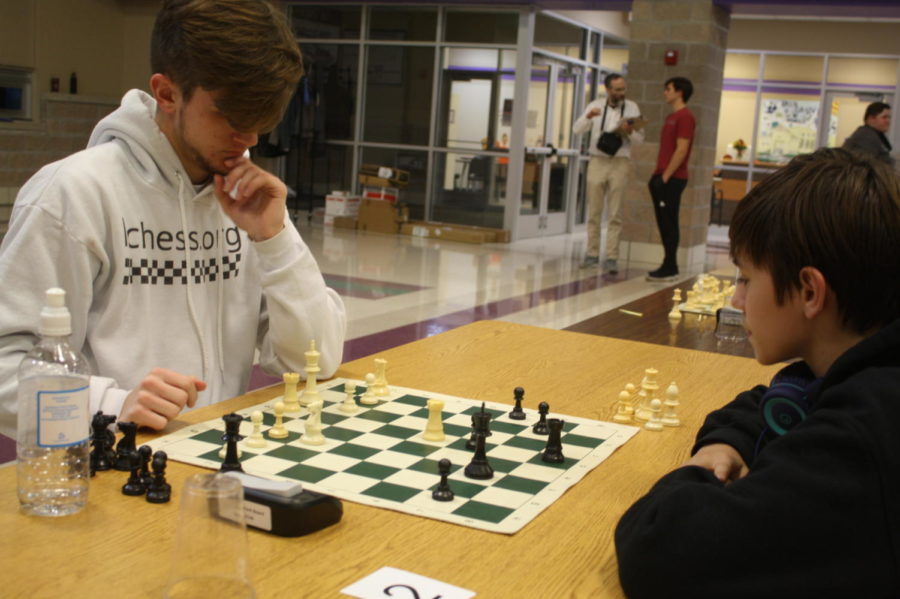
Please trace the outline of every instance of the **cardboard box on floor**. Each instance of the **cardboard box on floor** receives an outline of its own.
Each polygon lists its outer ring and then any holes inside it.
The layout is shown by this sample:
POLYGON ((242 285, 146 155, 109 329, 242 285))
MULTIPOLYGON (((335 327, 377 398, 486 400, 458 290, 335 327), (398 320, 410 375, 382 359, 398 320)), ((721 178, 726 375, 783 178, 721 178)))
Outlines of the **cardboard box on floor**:
POLYGON ((357 226, 358 230, 386 233, 396 234, 401 224, 408 220, 408 206, 398 205, 386 200, 363 198, 360 204, 357 220, 357 226))
POLYGON ((354 216, 334 216, 332 224, 333 227, 338 228, 351 229, 355 230, 357 227, 357 218, 354 216))
POLYGON ((369 164, 363 164, 360 168, 359 172, 360 182, 365 185, 370 185, 382 187, 405 187, 409 182, 409 172, 404 170, 386 166, 369 164))
POLYGON ((508 230, 476 226, 440 223, 424 221, 412 221, 401 225, 400 230, 401 234, 469 243, 509 243, 511 234, 508 230))

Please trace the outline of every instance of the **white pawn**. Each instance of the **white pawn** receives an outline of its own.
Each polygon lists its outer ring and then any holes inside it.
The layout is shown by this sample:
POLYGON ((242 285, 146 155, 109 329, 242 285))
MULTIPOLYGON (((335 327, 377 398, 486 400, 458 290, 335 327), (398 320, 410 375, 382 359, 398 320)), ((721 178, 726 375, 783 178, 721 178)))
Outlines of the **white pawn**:
POLYGON ((661 401, 658 399, 653 399, 650 403, 650 409, 651 415, 648 421, 645 423, 644 428, 655 432, 662 431, 663 429, 663 425, 660 418, 661 406, 661 401))
POLYGON ((636 388, 634 384, 629 383, 625 385, 624 390, 628 392, 629 395, 629 399, 627 407, 628 409, 627 414, 634 414, 635 408, 634 404, 636 388))
POLYGON ((321 413, 323 406, 322 400, 318 400, 311 403, 308 407, 309 411, 309 415, 306 420, 304 433, 301 436, 300 440, 304 443, 311 445, 320 445, 325 444, 326 439, 321 432, 322 428, 321 421, 321 413))
POLYGON ((442 410, 444 406, 444 402, 436 399, 428 399, 427 406, 429 412, 426 427, 423 436, 424 440, 431 441, 443 441, 445 438, 442 419, 442 410))
POLYGON ((279 401, 274 404, 275 424, 268 431, 269 437, 275 439, 282 439, 288 437, 288 432, 283 423, 283 416, 285 409, 284 402, 279 401))
POLYGON ((679 390, 674 380, 666 390, 666 398, 663 403, 664 407, 664 413, 661 419, 663 425, 672 427, 676 427, 681 425, 680 419, 677 415, 677 408, 681 405, 678 399, 679 395, 679 390))
POLYGON ((251 413, 251 421, 253 425, 253 428, 252 432, 245 442, 246 447, 253 448, 263 448, 267 446, 265 439, 261 431, 261 425, 263 420, 263 416, 262 412, 257 410, 251 413))
POLYGON ((616 413, 613 418, 614 422, 627 423, 632 421, 632 417, 628 410, 631 402, 631 394, 624 390, 620 392, 618 397, 616 413))
POLYGON ((301 408, 298 397, 297 388, 300 378, 299 373, 289 372, 283 374, 283 379, 285 386, 283 399, 286 412, 291 413, 299 412, 301 408))
POLYGON ((672 299, 673 303, 672 307, 667 317, 671 320, 678 320, 682 318, 682 315, 679 306, 681 299, 680 293, 680 289, 676 289, 672 299))
POLYGON ((362 405, 378 405, 378 400, 375 394, 375 376, 372 372, 365 375, 366 391, 359 400, 362 405))
POLYGON ((354 398, 356 391, 356 385, 351 382, 345 382, 345 393, 346 393, 344 401, 339 405, 339 410, 346 413, 354 413, 359 409, 354 398))

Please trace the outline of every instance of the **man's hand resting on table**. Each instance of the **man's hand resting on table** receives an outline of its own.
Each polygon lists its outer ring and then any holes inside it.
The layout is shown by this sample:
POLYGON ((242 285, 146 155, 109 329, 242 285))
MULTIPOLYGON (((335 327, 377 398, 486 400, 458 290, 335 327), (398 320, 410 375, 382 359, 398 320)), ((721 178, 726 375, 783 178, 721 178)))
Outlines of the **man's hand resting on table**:
POLYGON ((155 368, 129 393, 124 402, 118 419, 124 422, 133 421, 140 426, 144 426, 157 430, 164 428, 168 422, 174 419, 186 407, 192 407, 196 404, 198 392, 206 389, 206 383, 192 376, 161 368, 155 368))

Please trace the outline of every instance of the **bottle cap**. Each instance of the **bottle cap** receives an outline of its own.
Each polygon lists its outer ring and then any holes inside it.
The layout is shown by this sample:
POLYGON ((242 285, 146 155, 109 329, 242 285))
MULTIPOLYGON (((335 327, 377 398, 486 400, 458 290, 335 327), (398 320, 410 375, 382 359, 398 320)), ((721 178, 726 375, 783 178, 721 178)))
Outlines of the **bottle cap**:
POLYGON ((50 336, 62 336, 71 334, 71 321, 70 314, 66 306, 65 301, 66 291, 60 288, 51 288, 46 291, 46 296, 45 305, 41 312, 40 334, 50 336))

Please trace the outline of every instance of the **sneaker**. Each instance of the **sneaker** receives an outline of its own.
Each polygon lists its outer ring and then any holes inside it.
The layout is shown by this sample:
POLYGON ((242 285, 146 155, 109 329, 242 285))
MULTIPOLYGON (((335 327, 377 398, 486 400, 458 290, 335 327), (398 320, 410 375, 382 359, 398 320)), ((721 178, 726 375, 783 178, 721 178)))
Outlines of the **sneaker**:
POLYGON ((580 268, 591 268, 595 267, 599 265, 599 257, 595 256, 586 256, 583 261, 580 265, 580 268))
POLYGON ((679 274, 677 267, 674 268, 661 266, 661 267, 648 273, 645 277, 647 281, 654 282, 670 282, 676 280, 679 274))
POLYGON ((606 259, 604 265, 604 271, 612 275, 616 275, 619 271, 618 264, 616 259, 606 259))

